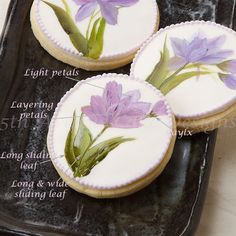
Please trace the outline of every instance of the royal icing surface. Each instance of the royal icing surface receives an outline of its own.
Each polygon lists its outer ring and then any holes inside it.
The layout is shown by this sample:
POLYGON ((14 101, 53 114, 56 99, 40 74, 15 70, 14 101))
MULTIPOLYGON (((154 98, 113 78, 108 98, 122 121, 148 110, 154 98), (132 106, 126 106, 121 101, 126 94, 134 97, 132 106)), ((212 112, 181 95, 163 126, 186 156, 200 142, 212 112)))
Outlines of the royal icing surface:
MULTIPOLYGON (((103 189, 111 189, 127 185, 145 176, 161 163, 169 147, 172 137, 173 124, 171 111, 162 94, 151 85, 143 81, 132 79, 127 76, 111 74, 98 76, 79 83, 66 94, 58 105, 49 128, 48 139, 48 147, 51 158, 55 165, 70 178, 75 180, 80 184, 94 188, 103 189), (64 148, 72 120, 73 112, 76 110, 77 117, 81 115, 82 107, 88 106, 90 103, 91 96, 101 96, 105 87, 108 82, 113 82, 115 81, 123 87, 123 92, 127 92, 135 90, 139 90, 141 93, 140 101, 153 104, 160 101, 164 101, 164 105, 166 109, 166 115, 161 115, 157 118, 147 118, 141 121, 141 127, 135 128, 110 128, 98 139, 94 145, 98 143, 118 136, 128 138, 132 138, 135 140, 124 143, 109 153, 107 157, 92 169, 89 175, 79 178, 74 176, 64 156, 64 148)), ((85 124, 91 132, 94 137, 101 131, 103 125, 97 124, 85 116, 84 119, 85 124)))
MULTIPOLYGON (((208 116, 225 110, 236 102, 236 90, 229 88, 220 80, 216 74, 208 74, 206 75, 195 76, 190 79, 188 79, 181 83, 167 94, 166 97, 173 111, 178 118, 189 118, 191 119, 208 116)), ((142 80, 146 80, 160 59, 160 53, 163 49, 165 38, 167 38, 167 44, 171 55, 175 55, 171 46, 170 39, 175 38, 184 39, 188 41, 192 39, 194 35, 201 33, 205 35, 206 38, 210 39, 224 35, 226 36, 225 42, 223 42, 221 46, 223 50, 233 50, 232 56, 225 58, 225 60, 232 60, 236 59, 236 48, 235 44, 236 36, 235 32, 225 27, 209 22, 195 21, 197 22, 190 22, 173 25, 161 30, 148 41, 141 49, 134 60, 131 70, 131 75, 142 80)), ((210 65, 209 70, 217 72, 217 68, 210 65)), ((201 50, 201 44, 198 49, 201 50)))
MULTIPOLYGON (((158 14, 158 8, 155 0, 139 0, 137 3, 129 7, 120 8, 118 15, 118 24, 114 25, 107 24, 105 29, 104 42, 104 47, 100 59, 110 57, 118 57, 128 55, 136 51, 142 44, 146 40, 153 34, 157 26, 158 14)), ((52 9, 46 5, 42 0, 35 0, 35 15, 37 23, 43 34, 51 41, 61 49, 73 54, 81 55, 73 46, 67 34, 63 30, 58 21, 52 9)), ((77 23, 77 26, 83 35, 86 35, 86 31, 89 23, 89 17, 77 23)), ((68 5, 74 17, 79 8, 73 0, 67 0, 68 5)), ((47 1, 63 8, 64 7, 62 1, 54 0, 49 0, 47 1)))

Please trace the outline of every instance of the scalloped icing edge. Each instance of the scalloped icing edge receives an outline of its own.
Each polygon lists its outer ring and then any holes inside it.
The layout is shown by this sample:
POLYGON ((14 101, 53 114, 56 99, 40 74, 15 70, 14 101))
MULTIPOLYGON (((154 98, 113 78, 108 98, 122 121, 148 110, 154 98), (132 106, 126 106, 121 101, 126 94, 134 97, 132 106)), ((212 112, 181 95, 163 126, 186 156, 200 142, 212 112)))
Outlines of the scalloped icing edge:
MULTIPOLYGON (((106 55, 96 60, 90 58, 84 57, 82 53, 74 51, 60 44, 50 33, 46 29, 39 15, 39 9, 38 5, 39 5, 41 0, 34 0, 33 6, 31 7, 34 7, 34 12, 35 18, 42 32, 47 38, 50 42, 54 44, 56 47, 64 52, 73 55, 71 56, 76 56, 82 60, 84 60, 90 62, 113 60, 117 60, 118 59, 128 57, 131 55, 136 53, 142 45, 142 44, 137 45, 133 48, 122 53, 111 55, 106 55)), ((158 29, 160 20, 159 21, 160 15, 159 8, 155 0, 151 1, 155 2, 156 8, 153 25, 153 29, 151 35, 147 36, 147 39, 153 35, 158 29)))
POLYGON ((162 161, 170 146, 172 139, 175 134, 172 134, 173 130, 175 130, 173 118, 173 113, 163 94, 153 86, 145 81, 139 80, 133 77, 127 76, 129 75, 119 74, 110 73, 108 74, 98 75, 79 82, 64 95, 58 104, 56 108, 49 127, 48 135, 47 139, 48 149, 50 156, 51 160, 56 167, 66 175, 70 179, 85 187, 88 187, 93 189, 102 190, 109 190, 118 188, 123 187, 139 180, 143 178, 153 171, 162 161), (143 84, 143 85, 147 86, 164 101, 167 108, 168 113, 167 117, 171 120, 168 125, 171 131, 170 133, 170 137, 168 141, 165 146, 161 155, 163 158, 158 161, 157 163, 153 163, 153 167, 146 171, 146 173, 140 175, 131 180, 127 181, 127 182, 120 185, 107 187, 103 186, 96 186, 88 183, 84 183, 81 179, 77 177, 75 178, 68 167, 63 166, 54 158, 56 155, 53 145, 53 136, 55 124, 55 118, 58 114, 60 109, 63 105, 64 101, 78 88, 85 82, 83 81, 90 82, 101 78, 114 78, 125 79, 123 80, 129 79, 143 84))
MULTIPOLYGON (((131 65, 130 74, 130 76, 135 76, 134 73, 135 67, 139 58, 142 56, 142 53, 150 43, 154 40, 161 34, 166 33, 169 29, 176 28, 186 25, 197 25, 201 24, 205 25, 209 25, 220 28, 221 29, 231 34, 236 38, 236 32, 233 30, 225 26, 218 24, 214 22, 206 21, 200 20, 202 21, 192 21, 182 22, 177 24, 173 24, 164 28, 161 29, 147 40, 143 45, 137 52, 131 65)), ((236 95, 235 98, 225 104, 221 106, 216 109, 213 109, 209 111, 205 111, 200 113, 193 116, 192 115, 188 116, 184 116, 180 114, 175 114, 178 120, 179 119, 183 120, 188 119, 193 121, 200 118, 208 118, 208 117, 226 110, 236 102, 236 95)))

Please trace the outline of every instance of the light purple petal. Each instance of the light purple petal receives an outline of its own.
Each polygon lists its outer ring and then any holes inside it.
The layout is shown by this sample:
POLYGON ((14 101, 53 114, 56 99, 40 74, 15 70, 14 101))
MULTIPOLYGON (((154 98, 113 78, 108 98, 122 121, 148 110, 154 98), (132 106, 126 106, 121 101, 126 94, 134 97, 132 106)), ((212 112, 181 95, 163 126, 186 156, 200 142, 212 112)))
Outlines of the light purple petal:
POLYGON ((88 3, 81 6, 77 12, 75 18, 76 21, 79 22, 90 16, 96 8, 97 4, 94 0, 93 2, 88 3))
POLYGON ((122 95, 122 86, 116 82, 114 81, 108 83, 107 84, 104 91, 103 96, 104 101, 106 101, 107 106, 111 106, 110 105, 119 103, 120 100, 122 95))
POLYGON ((153 108, 151 114, 153 114, 157 116, 163 116, 168 114, 168 111, 164 101, 160 101, 156 103, 153 108))
POLYGON ((222 50, 218 51, 213 52, 215 53, 210 54, 208 53, 204 58, 203 56, 200 60, 199 58, 199 62, 207 64, 216 64, 220 63, 226 59, 228 57, 232 55, 233 51, 231 50, 222 50))
MULTIPOLYGON (((175 56, 184 58, 187 62, 191 63, 214 64, 218 64, 225 60, 225 59, 233 54, 233 50, 228 50, 222 49, 222 47, 225 42, 226 37, 224 35, 216 37, 209 39, 200 32, 198 32, 198 34, 194 36, 194 38, 188 42, 184 39, 172 38, 171 41, 175 56)), ((174 62, 174 66, 175 68, 175 64, 174 62)))
POLYGON ((91 99, 91 106, 94 112, 98 114, 104 114, 106 111, 106 107, 103 100, 100 96, 92 96, 91 99))
POLYGON ((103 99, 99 96, 92 96, 91 99, 91 105, 90 107, 86 107, 82 108, 82 112, 86 115, 93 121, 98 124, 105 124, 107 123, 106 108, 103 99))
POLYGON ((89 119, 98 124, 108 125, 115 128, 136 128, 141 126, 141 120, 145 119, 150 112, 151 105, 152 104, 140 101, 141 95, 139 91, 137 90, 130 91, 122 95, 122 85, 114 81, 107 83, 104 91, 102 96, 91 96, 90 106, 82 108, 83 113, 88 116, 89 119))
POLYGON ((133 5, 137 3, 139 0, 108 0, 109 3, 115 6, 117 6, 128 7, 133 5))
POLYGON ((236 74, 236 61, 234 58, 233 60, 229 60, 225 61, 222 63, 217 66, 224 71, 229 73, 236 74))
POLYGON ((139 110, 140 112, 140 118, 142 118, 142 119, 149 113, 151 105, 150 103, 142 102, 138 102, 133 104, 132 103, 132 108, 135 109, 139 110))
POLYGON ((207 46, 207 39, 201 39, 195 38, 188 46, 186 50, 186 56, 187 61, 191 62, 192 63, 198 62, 202 57, 206 55, 208 50, 207 46))
POLYGON ((129 97, 132 103, 133 102, 137 102, 141 97, 141 95, 139 91, 137 90, 132 90, 134 91, 130 91, 124 94, 124 97, 129 97))
POLYGON ((187 42, 188 41, 177 38, 173 38, 169 39, 171 40, 172 47, 176 56, 183 57, 185 57, 185 54, 187 46, 187 42))
POLYGON ((103 1, 105 0, 97 0, 98 3, 100 7, 102 16, 103 16, 107 23, 113 25, 117 24, 118 10, 117 8, 110 3, 108 2, 103 1))
POLYGON ((210 48, 214 48, 212 49, 217 48, 221 48, 224 43, 225 43, 226 39, 226 35, 222 35, 217 37, 216 37, 208 40, 209 49, 210 48))
POLYGON ((177 70, 185 65, 187 62, 185 59, 186 58, 178 57, 172 57, 169 61, 169 69, 172 70, 177 70))
POLYGON ((137 128, 141 126, 140 121, 140 119, 138 119, 135 117, 134 117, 127 115, 121 115, 123 116, 118 116, 117 118, 112 121, 111 126, 114 128, 137 128))
POLYGON ((106 117, 102 114, 98 114, 94 113, 93 109, 90 107, 84 107, 83 109, 82 107, 82 112, 92 121, 98 124, 106 124, 107 122, 106 117))
POLYGON ((236 60, 230 60, 228 64, 227 71, 228 69, 228 72, 235 74, 236 74, 236 60))
POLYGON ((139 102, 135 103, 131 103, 128 105, 123 103, 119 104, 119 108, 117 109, 117 113, 113 118, 112 122, 111 123, 112 127, 125 128, 136 128, 140 126, 140 121, 144 119, 147 115, 150 109, 151 104, 149 103, 142 102, 139 102))
POLYGON ((236 88, 236 76, 232 74, 220 74, 220 78, 225 84, 228 88, 235 90, 236 88))
POLYGON ((92 2, 96 2, 96 0, 74 0, 74 2, 78 5, 82 5, 87 4, 92 2))

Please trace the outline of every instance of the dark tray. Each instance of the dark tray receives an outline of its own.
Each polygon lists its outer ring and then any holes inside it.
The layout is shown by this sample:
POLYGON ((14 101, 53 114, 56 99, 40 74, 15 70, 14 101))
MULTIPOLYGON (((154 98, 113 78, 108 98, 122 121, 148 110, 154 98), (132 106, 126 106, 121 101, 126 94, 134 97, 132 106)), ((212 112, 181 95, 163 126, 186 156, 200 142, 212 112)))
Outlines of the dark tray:
MULTIPOLYGON (((59 178, 50 161, 41 163, 35 172, 20 169, 20 162, 9 159, 0 159, 0 235, 98 235, 120 236, 124 235, 137 236, 180 236, 193 235, 199 220, 207 188, 216 135, 216 131, 207 134, 203 133, 189 137, 179 138, 176 144, 173 156, 168 166, 160 177, 144 190, 128 197, 112 200, 95 200, 67 188, 65 200, 54 199, 47 197, 43 201, 33 198, 15 198, 14 194, 20 189, 10 187, 14 180, 23 181, 55 181, 59 178)), ((43 67, 52 70, 64 69, 69 70, 74 69, 54 59, 40 46, 33 34, 30 26, 29 11, 33 0, 12 0, 9 9, 5 26, 0 43, 0 114, 1 121, 0 128, 0 156, 4 152, 14 152, 26 154, 33 151, 38 153, 46 149, 46 139, 49 121, 53 114, 53 109, 49 114, 49 119, 28 119, 24 122, 18 121, 21 109, 10 109, 12 101, 52 102, 56 105, 62 97, 76 82, 60 77, 52 79, 43 76, 34 80, 24 75, 26 68, 38 69, 43 67)), ((233 26, 234 11, 233 0, 182 0, 178 1, 170 0, 158 0, 161 13, 161 26, 188 20, 206 20, 215 21, 231 27, 233 26)), ((91 76, 99 74, 99 72, 88 72, 80 70, 79 79, 84 79, 91 76)), ((112 72, 123 73, 129 73, 130 65, 112 72)), ((48 193, 51 188, 46 187, 34 190, 48 193)), ((25 162, 29 164, 36 161, 30 159, 25 162)), ((57 188, 56 191, 63 191, 65 188, 57 188)), ((39 114, 42 110, 31 110, 39 114)))

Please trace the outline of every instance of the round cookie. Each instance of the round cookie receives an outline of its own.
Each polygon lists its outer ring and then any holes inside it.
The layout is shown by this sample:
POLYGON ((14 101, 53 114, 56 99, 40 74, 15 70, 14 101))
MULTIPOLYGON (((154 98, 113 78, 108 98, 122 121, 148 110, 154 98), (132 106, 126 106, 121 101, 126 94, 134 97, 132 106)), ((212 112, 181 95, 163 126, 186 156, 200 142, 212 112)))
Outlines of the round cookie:
POLYGON ((177 127, 181 130, 189 129, 193 132, 209 131, 217 128, 223 125, 236 115, 236 45, 235 47, 236 34, 233 30, 212 22, 196 21, 172 25, 162 29, 146 42, 137 54, 131 67, 131 75, 139 79, 147 81, 162 91, 171 107, 177 119, 177 127))
POLYGON ((152 86, 144 81, 137 80, 125 75, 109 74, 103 74, 80 82, 65 95, 60 102, 57 107, 49 127, 48 138, 48 149, 53 164, 61 177, 69 186, 77 191, 96 198, 115 198, 125 196, 135 192, 143 188, 152 182, 163 170, 171 157, 175 142, 176 134, 175 119, 163 95, 152 86))
POLYGON ((155 0, 136 0, 120 1, 124 3, 110 3, 103 0, 99 3, 95 0, 92 0, 95 10, 91 9, 91 3, 83 3, 83 1, 65 0, 34 0, 31 11, 31 23, 34 34, 44 49, 49 52, 52 56, 61 61, 76 67, 92 71, 103 70, 107 70, 121 67, 131 62, 136 52, 147 39, 158 29, 159 23, 159 14, 158 7, 155 0), (108 8, 109 12, 104 12, 104 8, 108 8), (113 15, 109 13, 112 9, 113 15))

